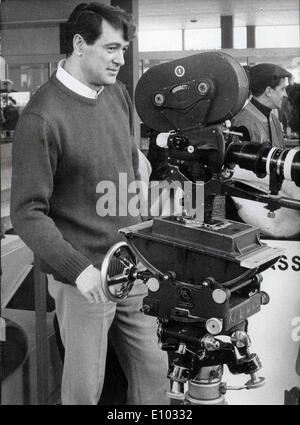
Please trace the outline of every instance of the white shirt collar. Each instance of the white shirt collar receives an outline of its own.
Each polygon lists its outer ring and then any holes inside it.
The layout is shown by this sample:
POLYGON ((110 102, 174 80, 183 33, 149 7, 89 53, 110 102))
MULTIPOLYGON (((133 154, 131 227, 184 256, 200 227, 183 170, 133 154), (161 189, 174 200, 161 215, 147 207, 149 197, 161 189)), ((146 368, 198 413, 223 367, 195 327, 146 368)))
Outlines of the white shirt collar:
POLYGON ((68 88, 77 94, 91 99, 96 99, 101 92, 102 92, 104 88, 103 86, 97 91, 90 88, 75 78, 64 69, 63 66, 65 62, 65 59, 64 59, 60 61, 59 60, 58 67, 56 72, 56 76, 58 80, 68 88))

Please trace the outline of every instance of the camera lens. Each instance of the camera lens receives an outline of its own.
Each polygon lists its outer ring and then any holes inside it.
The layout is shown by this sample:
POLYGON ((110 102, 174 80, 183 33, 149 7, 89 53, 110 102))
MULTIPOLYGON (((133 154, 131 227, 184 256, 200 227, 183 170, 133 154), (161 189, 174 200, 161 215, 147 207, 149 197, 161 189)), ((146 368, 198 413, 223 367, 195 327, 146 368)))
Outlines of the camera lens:
POLYGON ((268 174, 269 175, 273 173, 284 179, 292 181, 298 186, 300 186, 300 149, 299 147, 291 149, 282 149, 275 147, 271 147, 269 143, 242 143, 231 143, 226 150, 226 163, 233 163, 240 166, 242 168, 254 172, 259 177, 263 177, 268 174))

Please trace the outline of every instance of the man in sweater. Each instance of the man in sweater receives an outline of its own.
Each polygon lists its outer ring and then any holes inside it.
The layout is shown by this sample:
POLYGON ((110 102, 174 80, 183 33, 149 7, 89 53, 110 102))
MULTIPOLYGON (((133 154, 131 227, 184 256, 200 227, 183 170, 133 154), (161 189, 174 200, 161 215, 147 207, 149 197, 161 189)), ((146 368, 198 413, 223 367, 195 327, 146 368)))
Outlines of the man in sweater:
POLYGON ((283 133, 281 125, 273 110, 280 110, 284 96, 287 96, 286 89, 288 85, 287 77, 292 76, 289 72, 277 65, 268 63, 262 63, 249 68, 250 89, 252 96, 250 102, 232 119, 232 127, 237 130, 241 131, 244 135, 243 140, 248 140, 254 142, 269 142, 275 147, 283 148, 283 133))
MULTIPOLYGON (((124 63, 124 54, 135 31, 129 16, 123 10, 98 3, 81 4, 73 10, 66 25, 65 41, 66 59, 60 62, 57 70, 48 82, 40 88, 30 101, 19 120, 13 145, 13 164, 11 218, 16 232, 41 260, 42 269, 50 275, 49 292, 54 297, 60 330, 65 349, 65 357, 62 384, 62 404, 97 404, 101 394, 104 377, 108 329, 128 382, 127 404, 166 404, 167 374, 167 355, 158 348, 155 320, 139 311, 147 289, 142 283, 135 284, 128 298, 116 304, 107 300, 102 290, 100 272, 102 261, 108 249, 119 240, 118 229, 139 223, 141 218, 125 213, 118 195, 128 190, 128 185, 140 178, 138 152, 132 137, 132 105, 125 87, 116 79, 120 68, 124 63), (110 214, 101 214, 98 203, 101 198, 100 183, 109 181, 116 189, 116 205, 120 207, 110 214)), ((135 195, 128 193, 128 202, 135 195)))

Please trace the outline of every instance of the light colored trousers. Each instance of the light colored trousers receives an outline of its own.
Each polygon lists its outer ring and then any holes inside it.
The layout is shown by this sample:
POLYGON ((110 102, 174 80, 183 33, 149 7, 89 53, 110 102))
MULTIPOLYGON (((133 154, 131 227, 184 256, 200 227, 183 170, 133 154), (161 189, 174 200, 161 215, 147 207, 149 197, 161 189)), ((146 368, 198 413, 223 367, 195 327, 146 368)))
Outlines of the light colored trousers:
POLYGON ((166 392, 169 386, 167 376, 168 365, 167 354, 160 349, 158 344, 156 319, 140 312, 143 298, 147 293, 147 289, 143 283, 135 283, 129 297, 116 304, 111 302, 90 304, 80 293, 76 286, 61 283, 54 280, 52 276, 48 276, 50 295, 55 299, 56 311, 61 333, 61 337, 65 347, 65 355, 61 394, 62 404, 81 405, 97 404, 101 395, 104 379, 108 337, 108 330, 120 363, 128 381, 127 404, 133 405, 152 404, 169 404, 166 392))

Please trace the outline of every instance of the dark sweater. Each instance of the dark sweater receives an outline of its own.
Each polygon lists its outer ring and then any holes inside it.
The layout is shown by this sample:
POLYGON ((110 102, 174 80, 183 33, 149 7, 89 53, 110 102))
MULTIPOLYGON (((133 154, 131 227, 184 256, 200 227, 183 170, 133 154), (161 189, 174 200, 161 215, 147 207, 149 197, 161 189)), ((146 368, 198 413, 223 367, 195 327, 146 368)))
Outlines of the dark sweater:
MULTIPOLYGON (((16 232, 41 260, 43 270, 54 275, 57 280, 70 283, 74 283, 79 274, 91 263, 99 267, 106 252, 114 243, 120 240, 118 229, 140 222, 140 217, 122 216, 98 216, 96 209, 97 202, 102 195, 96 192, 97 185, 102 181, 112 181, 119 193, 119 173, 126 173, 128 184, 138 177, 138 153, 131 134, 132 123, 130 98, 124 86, 119 82, 111 86, 106 86, 97 99, 91 99, 78 95, 67 88, 53 75, 50 81, 41 87, 26 107, 18 123, 13 144, 13 168, 11 202, 11 219, 16 232)), ((121 191, 128 190, 125 184, 121 191)))
POLYGON ((283 132, 279 121, 276 115, 272 111, 268 117, 259 109, 255 106, 253 102, 249 102, 237 115, 235 115, 231 122, 232 123, 232 127, 238 130, 242 127, 246 127, 248 131, 250 137, 250 141, 255 142, 263 143, 264 142, 269 142, 275 147, 283 148, 284 146, 283 132))

